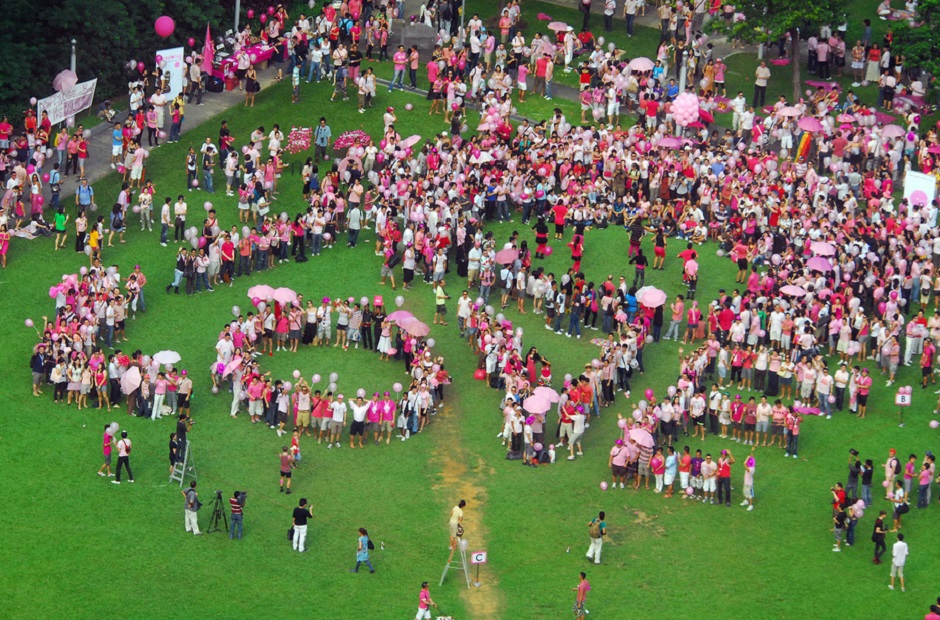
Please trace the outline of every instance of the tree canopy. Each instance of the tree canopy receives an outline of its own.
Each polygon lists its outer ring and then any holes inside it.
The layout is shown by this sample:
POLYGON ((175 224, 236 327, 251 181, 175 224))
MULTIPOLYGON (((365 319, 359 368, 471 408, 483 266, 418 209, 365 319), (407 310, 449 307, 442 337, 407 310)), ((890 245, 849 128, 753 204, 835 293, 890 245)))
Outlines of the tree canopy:
POLYGON ((127 62, 132 59, 152 63, 156 50, 174 46, 185 46, 189 37, 194 37, 201 46, 207 22, 215 28, 230 27, 231 9, 223 9, 222 0, 149 0, 94 2, 83 0, 50 0, 37 5, 29 0, 6 0, 0 18, 0 114, 8 115, 15 126, 19 123, 31 97, 42 98, 53 94, 52 81, 55 74, 70 67, 71 39, 76 39, 77 73, 81 82, 98 77, 98 94, 125 94, 127 82, 137 74, 126 69, 127 62), (161 15, 172 16, 176 25, 174 33, 165 40, 154 32, 154 21, 161 15))
MULTIPOLYGON (((900 21, 894 28, 893 52, 905 56, 905 67, 909 70, 918 68, 928 72, 933 77, 940 75, 940 0, 918 0, 915 26, 900 21)), ((938 99, 938 83, 934 80, 923 80, 934 100, 938 99)))
MULTIPOLYGON (((800 64, 801 60, 800 47, 800 31, 817 31, 819 27, 825 24, 835 25, 845 19, 847 0, 817 0, 808 2, 804 0, 752 0, 748 2, 735 4, 736 15, 729 24, 717 19, 711 22, 712 30, 725 33, 729 37, 737 38, 747 43, 770 43, 787 34, 791 36, 791 50, 793 73, 794 100, 798 99, 801 91, 800 64)), ((929 0, 935 2, 940 0, 929 0)))

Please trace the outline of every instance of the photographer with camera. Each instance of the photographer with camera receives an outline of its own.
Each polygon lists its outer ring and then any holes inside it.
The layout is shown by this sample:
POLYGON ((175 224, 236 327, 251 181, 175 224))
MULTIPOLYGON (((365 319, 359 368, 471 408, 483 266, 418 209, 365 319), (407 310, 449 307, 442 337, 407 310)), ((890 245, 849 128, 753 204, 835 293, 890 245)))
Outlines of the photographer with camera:
POLYGON ((190 488, 182 492, 184 499, 184 515, 185 531, 188 532, 192 531, 196 536, 203 535, 199 529, 197 511, 201 508, 202 504, 198 497, 198 493, 196 490, 197 482, 194 480, 190 482, 190 488))
POLYGON ((243 510, 246 498, 246 491, 240 491, 236 490, 233 495, 229 500, 231 512, 231 520, 229 538, 234 540, 237 525, 237 538, 241 541, 243 530, 243 510))

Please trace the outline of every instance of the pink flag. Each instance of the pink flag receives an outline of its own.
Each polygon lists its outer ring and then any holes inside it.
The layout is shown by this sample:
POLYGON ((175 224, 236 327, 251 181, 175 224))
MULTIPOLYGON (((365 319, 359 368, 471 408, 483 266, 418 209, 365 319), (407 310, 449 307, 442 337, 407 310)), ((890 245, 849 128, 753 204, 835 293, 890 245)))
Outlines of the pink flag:
POLYGON ((215 51, 211 36, 209 25, 207 23, 207 27, 203 52, 203 61, 201 66, 202 72, 210 75, 213 67, 215 51))

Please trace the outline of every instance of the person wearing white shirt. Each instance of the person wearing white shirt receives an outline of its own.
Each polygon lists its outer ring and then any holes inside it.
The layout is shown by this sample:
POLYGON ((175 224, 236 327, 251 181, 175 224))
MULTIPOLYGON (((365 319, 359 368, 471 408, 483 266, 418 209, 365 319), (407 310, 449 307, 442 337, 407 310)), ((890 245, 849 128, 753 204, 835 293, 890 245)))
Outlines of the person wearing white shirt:
POLYGON ((354 448, 354 438, 358 436, 359 448, 363 448, 363 438, 365 431, 365 420, 370 407, 370 402, 364 401, 362 397, 357 396, 355 402, 349 403, 349 407, 352 409, 353 419, 350 430, 350 448, 354 448))
POLYGON ((743 115, 746 109, 747 101, 742 91, 739 91, 736 97, 730 101, 733 112, 733 118, 732 127, 736 132, 740 127, 743 115))
POLYGON ((891 568, 889 589, 893 590, 896 576, 899 577, 902 592, 905 591, 905 586, 903 569, 909 552, 908 546, 904 539, 904 533, 897 533, 897 539, 892 548, 892 564, 891 568))
POLYGON ((341 435, 342 430, 346 422, 347 406, 344 400, 344 395, 340 394, 337 398, 330 406, 332 417, 330 428, 330 441, 327 448, 335 447, 339 448, 341 444, 339 440, 341 435))

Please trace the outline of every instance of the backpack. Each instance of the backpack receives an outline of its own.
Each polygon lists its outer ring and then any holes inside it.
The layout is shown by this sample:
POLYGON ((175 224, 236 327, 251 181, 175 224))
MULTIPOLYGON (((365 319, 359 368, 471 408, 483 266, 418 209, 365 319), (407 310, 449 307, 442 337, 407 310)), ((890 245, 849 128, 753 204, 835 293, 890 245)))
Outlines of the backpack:
POLYGON ((901 466, 899 460, 896 458, 893 459, 894 463, 893 466, 894 474, 898 476, 901 472, 901 466))
POLYGON ((375 550, 375 547, 373 542, 371 538, 367 539, 367 549, 371 551, 375 550))
POLYGON ((601 537, 601 523, 599 519, 594 519, 590 525, 589 533, 590 537, 596 539, 601 537))

